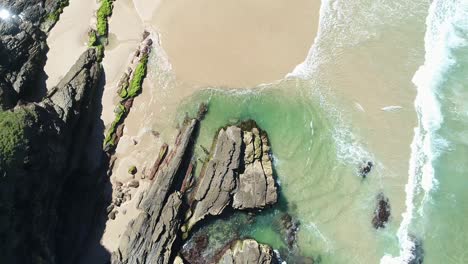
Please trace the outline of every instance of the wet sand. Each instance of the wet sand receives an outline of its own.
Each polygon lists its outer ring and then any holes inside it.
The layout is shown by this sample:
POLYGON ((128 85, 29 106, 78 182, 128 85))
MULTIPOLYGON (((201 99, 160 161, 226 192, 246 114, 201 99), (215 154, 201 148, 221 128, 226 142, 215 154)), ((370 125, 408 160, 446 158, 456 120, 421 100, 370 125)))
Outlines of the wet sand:
POLYGON ((95 18, 95 11, 97 8, 96 0, 70 0, 69 6, 65 8, 58 22, 48 35, 47 42, 50 50, 47 55, 47 62, 44 69, 49 78, 46 81, 47 88, 49 89, 58 84, 61 78, 63 78, 79 57, 87 48, 88 31, 95 18))

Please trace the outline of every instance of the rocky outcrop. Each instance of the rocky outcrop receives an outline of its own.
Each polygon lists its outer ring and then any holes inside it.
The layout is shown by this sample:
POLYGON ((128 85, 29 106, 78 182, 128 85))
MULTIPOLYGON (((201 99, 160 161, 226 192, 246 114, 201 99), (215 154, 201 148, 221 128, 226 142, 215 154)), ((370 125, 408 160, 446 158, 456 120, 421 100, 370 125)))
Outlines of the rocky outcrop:
POLYGON ((0 183, 1 202, 0 209, 2 217, 0 221, 0 244, 5 245, 0 248, 1 259, 7 263, 54 263, 57 259, 55 253, 56 244, 55 236, 57 228, 57 219, 61 217, 57 210, 64 184, 78 166, 83 150, 83 142, 86 142, 91 122, 89 118, 93 103, 92 99, 98 85, 100 72, 95 51, 89 50, 84 53, 80 59, 73 67, 67 76, 48 98, 39 104, 24 104, 16 107, 13 112, 28 111, 33 117, 24 128, 26 146, 17 146, 26 152, 24 157, 16 157, 15 165, 0 168, 1 173, 4 177, 0 183))
POLYGON ((253 121, 243 123, 239 126, 230 126, 219 131, 211 159, 206 165, 199 184, 195 193, 194 198, 193 215, 189 220, 187 226, 189 231, 195 224, 209 215, 213 216, 220 215, 229 204, 235 209, 243 210, 248 209, 261 209, 277 202, 277 189, 274 182, 272 164, 269 152, 270 150, 267 137, 265 132, 259 130, 253 121))
POLYGON ((243 161, 244 171, 239 174, 238 188, 234 194, 232 207, 236 209, 248 209, 263 208, 268 205, 276 203, 277 199, 277 191, 273 175, 273 170, 270 155, 270 149, 266 133, 261 133, 257 127, 253 127, 250 131, 243 131, 243 141, 245 148, 243 161))
POLYGON ((254 240, 250 239, 239 241, 235 241, 223 254, 220 259, 217 263, 220 264, 266 264, 277 263, 275 258, 274 253, 271 247, 267 245, 260 244, 254 240))
POLYGON ((173 244, 177 237, 182 218, 181 211, 182 199, 181 195, 178 191, 180 187, 180 181, 186 173, 187 167, 184 162, 187 158, 190 160, 190 143, 193 138, 194 132, 198 123, 198 120, 191 120, 184 127, 176 140, 175 149, 170 153, 161 166, 156 175, 155 179, 146 195, 140 203, 140 207, 142 211, 137 218, 130 223, 121 240, 117 251, 112 255, 112 263, 172 263, 174 256, 172 249, 173 244))
POLYGON ((375 229, 384 228, 389 220, 391 213, 389 201, 387 197, 385 197, 383 193, 379 193, 377 197, 377 206, 374 212, 374 216, 372 220, 372 224, 375 229))
MULTIPOLYGON (((46 34, 41 28, 41 23, 45 22, 48 15, 57 11, 63 0, 7 0, 2 2, 2 7, 10 12, 11 16, 7 21, 0 20, 0 77, 0 109, 9 109, 16 105, 18 99, 27 99, 41 92, 39 90, 44 88, 37 84, 40 76, 43 72, 43 68, 45 64, 48 48, 46 44, 46 34)), ((48 26, 45 31, 51 29, 48 26)))

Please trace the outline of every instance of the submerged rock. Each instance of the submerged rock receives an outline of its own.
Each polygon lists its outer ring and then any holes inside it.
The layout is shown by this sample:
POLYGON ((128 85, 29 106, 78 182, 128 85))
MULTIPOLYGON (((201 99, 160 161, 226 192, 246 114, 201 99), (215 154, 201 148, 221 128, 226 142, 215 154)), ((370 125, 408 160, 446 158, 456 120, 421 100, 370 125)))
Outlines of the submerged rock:
POLYGON ((299 230, 299 225, 300 225, 299 221, 293 219, 292 216, 287 213, 283 214, 280 219, 281 223, 281 229, 280 231, 283 236, 285 241, 287 245, 290 250, 296 245, 297 238, 297 234, 299 230))
POLYGON ((377 207, 374 213, 374 216, 372 220, 372 224, 375 229, 384 228, 389 220, 391 213, 389 201, 387 197, 385 197, 383 193, 379 193, 377 197, 377 207))
POLYGON ((277 263, 277 262, 274 256, 274 253, 271 247, 267 245, 260 244, 254 240, 250 239, 240 240, 234 242, 222 255, 220 259, 217 263, 220 264, 245 264, 249 263, 254 264, 264 264, 277 263))
POLYGON ((410 235, 410 239, 413 241, 414 245, 414 246, 412 249, 412 257, 408 264, 422 264, 424 259, 424 250, 423 248, 421 239, 420 239, 413 235, 410 235))
POLYGON ((371 161, 367 161, 362 164, 359 169, 359 173, 362 178, 366 178, 371 171, 374 165, 371 161))

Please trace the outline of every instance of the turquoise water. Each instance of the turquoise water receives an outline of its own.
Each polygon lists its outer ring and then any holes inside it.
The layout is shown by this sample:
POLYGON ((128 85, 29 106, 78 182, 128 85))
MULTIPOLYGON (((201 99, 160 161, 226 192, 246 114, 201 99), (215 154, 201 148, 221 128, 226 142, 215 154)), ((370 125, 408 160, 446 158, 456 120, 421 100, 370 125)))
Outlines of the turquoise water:
MULTIPOLYGON (((252 118, 269 134, 282 202, 280 206, 261 212, 253 223, 245 214, 237 213, 234 217, 213 222, 205 230, 215 238, 210 243, 222 245, 222 241, 236 234, 242 237, 252 237, 277 249, 284 255, 286 246, 275 223, 281 214, 288 212, 301 223, 298 238, 298 247, 292 254, 310 257, 325 263, 409 263, 412 259, 416 244, 422 247, 424 263, 468 263, 468 204, 468 161, 468 3, 462 0, 381 1, 361 0, 352 2, 336 0, 322 2, 320 32, 308 57, 286 80, 248 90, 229 90, 207 89, 187 98, 179 108, 177 120, 182 120, 185 114, 194 115, 200 102, 209 103, 209 111, 201 126, 199 144, 209 148, 218 129, 223 126, 252 118), (370 222, 375 208, 375 198, 381 191, 389 197, 392 209, 392 218, 384 230, 374 230, 370 222), (359 163, 369 159, 378 165, 365 181, 356 174, 359 163), (386 113, 380 108, 397 103, 404 110, 394 113, 386 113)), ((196 154, 203 158, 202 149, 197 147, 196 154)), ((286 258, 287 263, 296 263, 294 258, 286 258)))
MULTIPOLYGON (((260 214, 252 225, 248 226, 237 218, 231 221, 218 221, 215 225, 232 227, 228 228, 212 227, 213 237, 220 229, 225 231, 222 237, 230 237, 239 232, 245 237, 253 237, 259 241, 272 245, 275 249, 284 250, 284 241, 273 224, 282 212, 288 212, 301 222, 298 240, 299 246, 297 254, 308 257, 320 258, 324 261, 345 261, 350 254, 358 254, 360 249, 352 245, 359 235, 365 242, 360 245, 374 250, 367 258, 377 261, 382 254, 387 239, 378 238, 370 223, 378 181, 371 180, 365 181, 358 176, 355 164, 340 159, 337 154, 339 146, 334 132, 337 128, 331 113, 324 111, 319 107, 321 98, 301 93, 312 84, 307 81, 287 80, 253 91, 238 91, 206 90, 189 99, 180 109, 181 119, 186 112, 195 113, 200 102, 209 103, 209 111, 201 125, 200 136, 197 143, 207 148, 211 146, 213 138, 220 127, 243 120, 254 119, 262 129, 266 130, 270 138, 278 182, 281 189, 281 205, 260 214), (333 233, 338 240, 333 241, 333 233)), ((195 151, 199 157, 204 157, 201 147, 195 151)))
POLYGON ((426 60, 414 77, 414 82, 418 89, 418 95, 415 103, 419 118, 419 125, 415 131, 414 148, 414 172, 410 172, 410 193, 414 193, 413 202, 415 206, 412 211, 413 217, 407 232, 416 235, 422 242, 424 253, 424 263, 468 263, 468 224, 466 220, 468 215, 468 194, 466 190, 468 186, 468 134, 467 130, 468 122, 468 2, 452 0, 450 1, 433 1, 427 19, 427 29, 425 39, 426 60))

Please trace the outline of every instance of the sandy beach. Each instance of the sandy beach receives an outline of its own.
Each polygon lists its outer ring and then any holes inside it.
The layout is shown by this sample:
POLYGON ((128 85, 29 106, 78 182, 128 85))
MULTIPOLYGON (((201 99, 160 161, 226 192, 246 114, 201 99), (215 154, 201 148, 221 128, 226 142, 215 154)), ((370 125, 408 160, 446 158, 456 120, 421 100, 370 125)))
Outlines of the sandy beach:
POLYGON ((44 69, 48 77, 46 81, 47 88, 49 89, 56 85, 60 80, 69 70, 79 57, 87 48, 88 32, 95 19, 95 11, 97 8, 96 0, 72 0, 61 15, 59 21, 50 32, 47 39, 47 43, 49 47, 49 51, 47 55, 47 62, 44 69))
POLYGON ((258 0, 222 1, 204 0, 200 1, 178 0, 173 1, 163 0, 160 6, 154 14, 151 23, 160 30, 162 37, 162 45, 167 53, 178 79, 194 84, 222 87, 253 87, 262 83, 267 83, 281 79, 306 57, 316 35, 318 23, 318 12, 321 2, 317 0, 298 0, 293 2, 284 0, 258 0))

